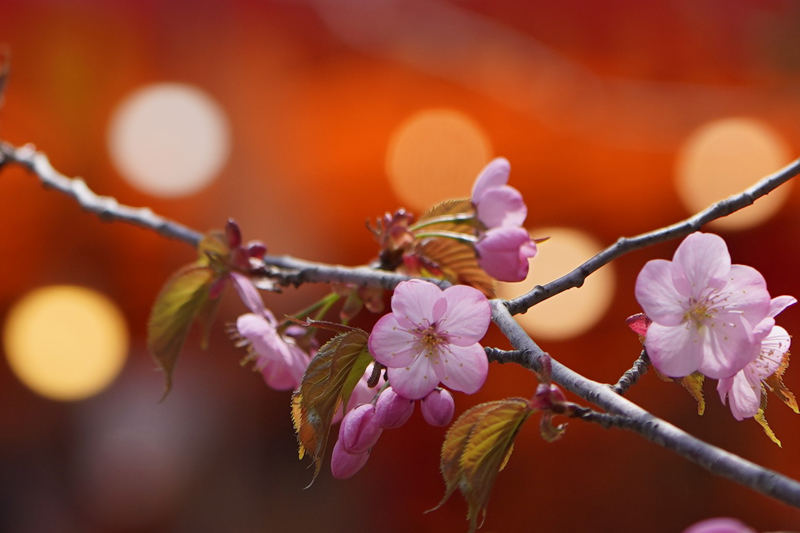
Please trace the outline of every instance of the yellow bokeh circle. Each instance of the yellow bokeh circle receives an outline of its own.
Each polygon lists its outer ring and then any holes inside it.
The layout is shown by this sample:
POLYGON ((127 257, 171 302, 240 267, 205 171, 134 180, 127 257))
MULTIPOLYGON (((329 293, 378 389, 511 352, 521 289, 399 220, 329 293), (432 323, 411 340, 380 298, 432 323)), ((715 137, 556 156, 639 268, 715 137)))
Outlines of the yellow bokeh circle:
POLYGON ((28 387, 44 397, 59 400, 78 400, 94 395, 110 384, 119 373, 125 361, 129 343, 129 336, 125 320, 117 306, 106 297, 87 288, 66 285, 44 287, 31 292, 13 306, 5 322, 3 333, 3 344, 9 364, 16 376, 28 387))
POLYGON ((400 125, 392 136, 387 153, 386 170, 392 187, 404 207, 413 210, 419 214, 428 208, 444 200, 469 197, 474 179, 490 159, 492 150, 488 137, 476 122, 462 113, 448 109, 430 109, 415 114, 400 125))

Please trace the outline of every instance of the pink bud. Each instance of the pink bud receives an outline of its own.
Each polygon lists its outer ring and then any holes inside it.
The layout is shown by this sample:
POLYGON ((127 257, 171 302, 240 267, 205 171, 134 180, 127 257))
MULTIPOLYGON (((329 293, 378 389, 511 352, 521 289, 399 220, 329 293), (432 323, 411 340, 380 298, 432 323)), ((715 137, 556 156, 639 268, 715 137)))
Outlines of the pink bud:
POLYGON ((453 397, 449 391, 441 388, 437 388, 430 392, 421 402, 421 409, 424 419, 430 424, 434 426, 447 426, 452 419, 455 407, 453 397))
POLYGON ((341 442, 344 450, 352 454, 357 454, 366 452, 375 445, 382 432, 382 428, 373 422, 375 414, 375 406, 371 404, 362 404, 346 414, 341 424, 339 432, 339 442, 341 442))
POLYGON ((528 259, 534 257, 537 252, 536 244, 525 229, 517 226, 501 226, 488 230, 475 246, 479 256, 478 261, 482 269, 490 276, 500 281, 517 282, 524 280, 528 274, 529 266, 528 259))
POLYGON ((338 479, 347 479, 357 473, 365 464, 370 456, 368 451, 362 453, 354 454, 347 452, 342 445, 342 440, 336 442, 333 450, 331 460, 331 471, 333 476, 338 479))
POLYGON ((536 393, 532 399, 531 404, 534 409, 544 410, 548 411, 553 409, 554 406, 566 402, 566 397, 558 386, 554 384, 540 383, 537 387, 536 393))
POLYGON ((410 417, 414 410, 414 401, 408 399, 397 394, 391 387, 387 387, 381 394, 376 402, 375 415, 372 422, 380 427, 387 429, 391 429, 401 427, 410 417))
POLYGON ((249 258, 262 259, 267 252, 267 248, 265 244, 261 241, 253 240, 248 243, 246 251, 249 258))

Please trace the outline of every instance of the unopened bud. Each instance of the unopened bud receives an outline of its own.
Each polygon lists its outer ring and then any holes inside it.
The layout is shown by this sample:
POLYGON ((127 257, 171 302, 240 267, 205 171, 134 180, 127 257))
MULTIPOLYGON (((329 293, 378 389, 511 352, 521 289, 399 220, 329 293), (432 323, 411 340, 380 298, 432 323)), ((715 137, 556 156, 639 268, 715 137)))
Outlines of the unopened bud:
POLYGON ((342 445, 344 450, 352 454, 357 454, 366 452, 375 445, 383 429, 372 421, 375 415, 375 406, 371 404, 362 404, 346 414, 341 424, 339 432, 339 441, 342 445))
POLYGON ((351 477, 363 467, 369 458, 369 452, 367 451, 362 453, 354 454, 348 452, 343 448, 341 438, 335 445, 332 453, 331 462, 331 471, 333 476, 338 479, 346 479, 351 477))
POLYGON ((410 417, 414 410, 414 401, 408 399, 397 394, 391 387, 387 387, 381 394, 376 403, 373 423, 385 429, 397 428, 403 425, 410 417))
POLYGON ((421 409, 424 419, 430 424, 434 426, 447 426, 452 419, 454 412, 455 406, 453 397, 449 391, 441 388, 437 388, 430 392, 421 402, 421 409))

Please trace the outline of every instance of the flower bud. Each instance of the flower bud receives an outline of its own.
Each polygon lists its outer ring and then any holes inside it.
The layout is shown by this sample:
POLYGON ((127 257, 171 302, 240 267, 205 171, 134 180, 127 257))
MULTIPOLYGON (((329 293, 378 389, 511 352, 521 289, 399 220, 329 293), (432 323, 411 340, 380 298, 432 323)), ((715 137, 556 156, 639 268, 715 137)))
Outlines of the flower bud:
POLYGON ((344 450, 352 454, 357 454, 366 452, 376 443, 383 429, 372 421, 375 415, 375 406, 371 404, 362 404, 346 414, 341 424, 339 432, 339 440, 344 450))
POLYGON ((397 428, 403 425, 410 417, 414 410, 414 401, 408 399, 397 394, 391 387, 387 387, 381 394, 376 402, 375 411, 375 415, 372 422, 382 428, 387 429, 397 428))
POLYGON ((346 479, 351 477, 363 467, 369 458, 369 452, 354 454, 348 452, 343 448, 341 438, 335 445, 332 453, 331 462, 331 471, 333 476, 338 479, 346 479))
POLYGON ((447 426, 452 419, 455 407, 453 397, 449 391, 438 387, 428 394, 421 402, 421 409, 424 419, 430 424, 434 426, 447 426))
POLYGON ((500 281, 515 282, 524 280, 528 273, 529 266, 528 259, 534 257, 537 252, 536 244, 525 229, 517 226, 502 226, 495 228, 489 229, 475 246, 479 256, 478 263, 487 274, 500 281))

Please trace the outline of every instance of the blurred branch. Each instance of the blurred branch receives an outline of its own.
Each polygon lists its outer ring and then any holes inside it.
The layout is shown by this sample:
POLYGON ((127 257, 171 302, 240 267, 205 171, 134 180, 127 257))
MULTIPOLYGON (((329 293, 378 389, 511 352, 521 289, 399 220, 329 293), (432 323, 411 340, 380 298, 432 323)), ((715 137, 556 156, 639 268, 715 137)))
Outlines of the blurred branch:
POLYGON ((37 176, 44 186, 55 189, 73 198, 85 210, 95 214, 105 221, 122 221, 156 231, 163 236, 185 242, 196 247, 202 238, 202 234, 183 225, 157 215, 150 208, 135 208, 119 204, 115 198, 98 195, 91 191, 82 179, 67 177, 53 168, 45 154, 38 151, 30 144, 18 148, 0 140, 0 165, 17 164, 37 176))
POLYGON ((656 244, 685 236, 700 229, 704 225, 714 220, 731 214, 754 203, 758 199, 800 173, 800 158, 776 172, 764 178, 743 192, 716 203, 703 211, 681 222, 654 231, 629 238, 622 237, 615 243, 565 275, 545 285, 537 285, 528 293, 508 301, 507 306, 512 315, 524 312, 533 306, 555 295, 572 288, 580 287, 588 276, 610 262, 628 253, 656 244))
MULTIPOLYGON (((653 442, 673 451, 713 473, 730 479, 759 492, 796 508, 800 508, 800 483, 705 442, 692 436, 669 423, 656 417, 613 391, 608 385, 599 383, 582 376, 551 358, 552 380, 589 402, 616 416, 593 420, 605 426, 619 427, 630 430, 653 442)), ((523 366, 532 370, 540 371, 539 358, 541 351, 513 317, 502 301, 492 300, 494 321, 516 349, 523 351, 527 356, 523 366)))

